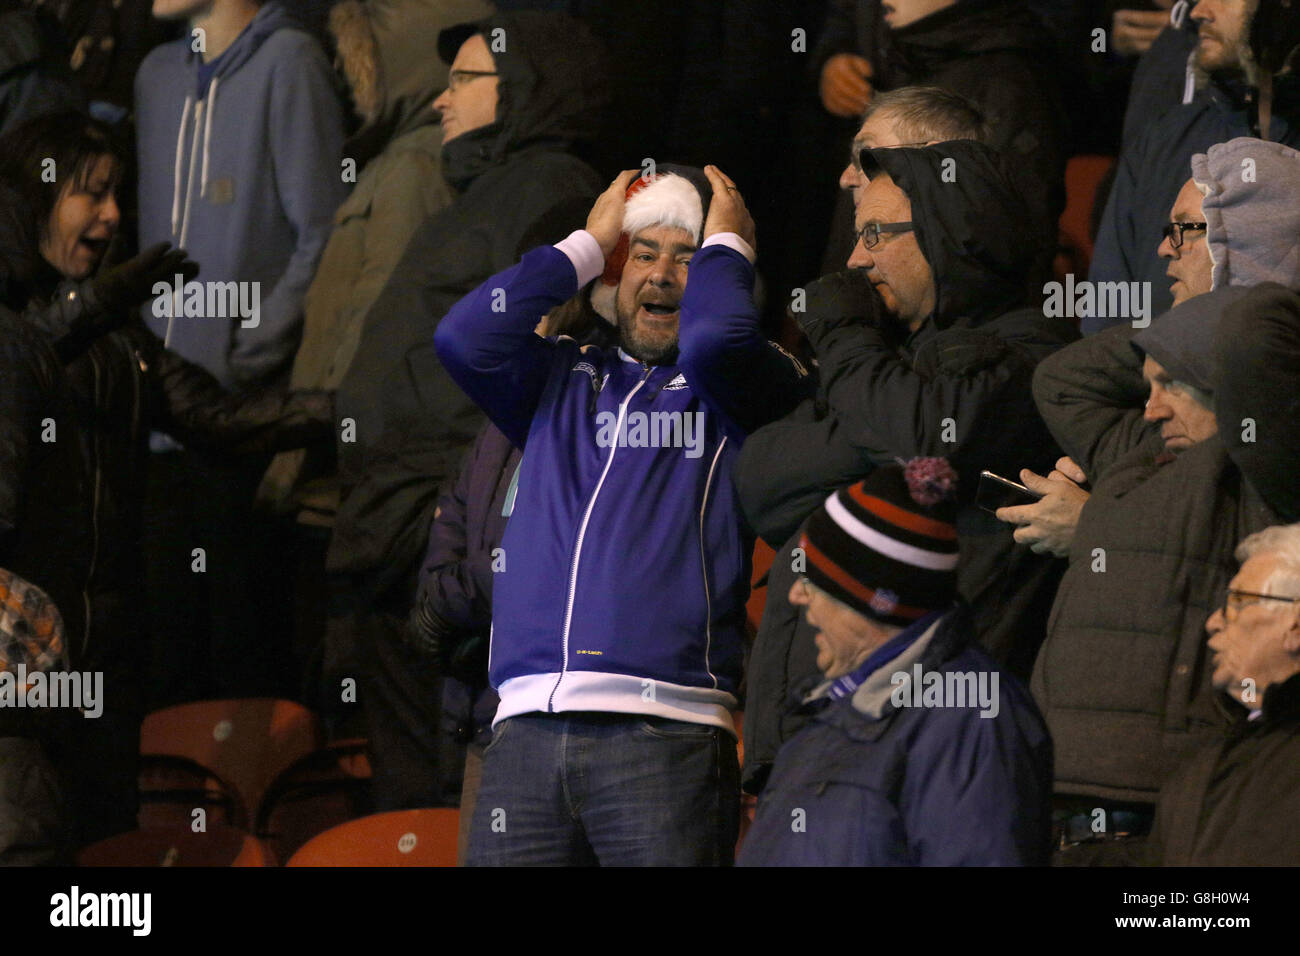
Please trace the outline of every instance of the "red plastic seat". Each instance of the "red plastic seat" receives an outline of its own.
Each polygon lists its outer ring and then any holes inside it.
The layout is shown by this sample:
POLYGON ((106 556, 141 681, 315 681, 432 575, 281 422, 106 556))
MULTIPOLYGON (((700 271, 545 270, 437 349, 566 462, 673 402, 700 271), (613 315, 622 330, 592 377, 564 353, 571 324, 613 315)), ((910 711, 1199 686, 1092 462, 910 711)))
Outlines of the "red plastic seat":
POLYGON ((747 620, 755 633, 761 621, 768 593, 766 583, 760 586, 758 582, 767 574, 775 557, 775 551, 761 539, 756 539, 752 560, 751 591, 746 607, 747 620))
POLYGON ((289 867, 318 866, 411 866, 452 867, 456 866, 459 811, 455 809, 429 808, 375 814, 333 828, 315 837, 298 850, 288 862, 289 867))
POLYGON ((279 859, 287 859, 312 838, 334 827, 370 814, 372 809, 370 784, 371 776, 366 740, 356 739, 333 742, 300 759, 280 774, 267 790, 258 809, 254 833, 271 847, 279 859))
POLYGON ((153 757, 182 757, 200 766, 238 793, 244 809, 257 808, 270 782, 289 765, 320 747, 324 739, 316 714, 295 702, 268 698, 250 698, 203 701, 175 706, 147 715, 141 729, 141 767, 150 768, 153 757))
POLYGON ((189 867, 267 867, 277 865, 271 850, 253 836, 235 828, 213 825, 198 833, 185 826, 132 831, 103 840, 84 848, 77 856, 77 865, 85 867, 141 867, 164 866, 189 867))
POLYGON ((1068 159, 1065 176, 1066 204, 1059 221, 1059 248, 1055 271, 1059 280, 1067 273, 1073 273, 1078 279, 1087 275, 1094 247, 1091 231, 1091 221, 1098 187, 1116 161, 1114 156, 1080 155, 1068 159))
POLYGON ((248 814, 241 797, 234 787, 219 778, 210 770, 187 758, 158 755, 141 757, 138 785, 140 799, 137 824, 140 829, 162 828, 172 826, 189 827, 195 821, 195 809, 202 809, 207 824, 220 824, 248 830, 248 814))

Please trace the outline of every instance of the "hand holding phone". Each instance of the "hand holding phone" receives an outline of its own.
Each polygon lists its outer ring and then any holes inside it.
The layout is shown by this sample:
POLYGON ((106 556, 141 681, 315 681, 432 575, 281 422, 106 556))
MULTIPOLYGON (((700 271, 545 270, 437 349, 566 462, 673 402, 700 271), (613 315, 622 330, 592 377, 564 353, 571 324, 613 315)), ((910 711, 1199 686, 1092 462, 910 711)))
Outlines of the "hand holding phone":
MULTIPOLYGON (((990 497, 1000 482, 1013 487, 1001 490, 1002 494, 1020 496, 1022 491, 1033 496, 1031 501, 1014 501, 995 510, 995 516, 1001 520, 1018 526, 1013 536, 1017 543, 1028 544, 1034 553, 1050 553, 1062 558, 1068 555, 1083 506, 1090 496, 1071 476, 1083 477, 1082 471, 1070 459, 1062 459, 1047 478, 1026 469, 1020 473, 1026 485, 1018 485, 990 473, 991 483, 990 497)), ((984 493, 984 477, 981 475, 980 494, 984 493)))

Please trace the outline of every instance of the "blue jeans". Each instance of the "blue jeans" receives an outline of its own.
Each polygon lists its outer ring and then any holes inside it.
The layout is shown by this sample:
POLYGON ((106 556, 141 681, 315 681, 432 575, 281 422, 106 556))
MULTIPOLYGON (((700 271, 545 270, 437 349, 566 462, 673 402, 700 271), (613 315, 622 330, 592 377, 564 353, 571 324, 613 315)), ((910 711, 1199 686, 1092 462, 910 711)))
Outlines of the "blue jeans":
POLYGON ((732 865, 739 819, 739 771, 734 738, 716 727, 641 715, 583 713, 537 714, 509 717, 497 729, 484 754, 482 783, 473 812, 467 865, 732 865))

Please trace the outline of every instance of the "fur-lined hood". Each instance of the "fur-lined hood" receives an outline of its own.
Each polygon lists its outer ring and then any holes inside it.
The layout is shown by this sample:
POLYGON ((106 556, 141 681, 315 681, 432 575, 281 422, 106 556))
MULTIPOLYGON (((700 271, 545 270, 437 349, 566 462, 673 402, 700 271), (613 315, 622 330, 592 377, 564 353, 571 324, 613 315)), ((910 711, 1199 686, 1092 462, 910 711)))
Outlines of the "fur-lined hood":
POLYGON ((355 138, 368 144, 365 158, 377 154, 390 139, 412 129, 438 122, 430 105, 447 85, 448 66, 436 55, 438 34, 449 26, 490 16, 494 8, 484 0, 343 0, 331 9, 329 23, 361 123, 355 138))

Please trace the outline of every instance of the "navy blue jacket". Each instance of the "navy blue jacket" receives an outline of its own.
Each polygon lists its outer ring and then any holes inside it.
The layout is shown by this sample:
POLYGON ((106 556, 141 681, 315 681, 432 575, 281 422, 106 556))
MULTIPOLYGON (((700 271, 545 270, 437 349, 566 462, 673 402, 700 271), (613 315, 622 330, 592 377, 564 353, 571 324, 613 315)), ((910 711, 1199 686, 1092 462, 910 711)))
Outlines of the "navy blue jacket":
POLYGON ((1052 746, 1045 724, 1026 690, 974 644, 966 608, 959 607, 936 622, 927 642, 925 635, 900 656, 884 664, 852 695, 833 700, 822 694, 802 705, 813 716, 781 749, 738 860, 741 865, 858 866, 905 865, 1044 865, 1048 862, 1051 819, 1052 746), (981 707, 895 707, 891 679, 898 670, 912 675, 918 662, 923 672, 998 675, 996 715, 981 717, 981 707))
POLYGON ((806 393, 804 372, 793 359, 763 338, 752 296, 753 268, 743 255, 723 245, 707 245, 694 255, 680 309, 679 358, 675 365, 647 366, 616 349, 583 348, 567 337, 544 339, 533 332, 540 316, 578 293, 577 270, 562 250, 541 246, 458 302, 438 327, 434 343, 444 368, 512 442, 524 449, 515 504, 503 543, 505 568, 494 577, 490 680, 503 699, 496 720, 522 713, 582 710, 650 714, 733 729, 730 715, 741 674, 745 604, 748 594, 752 537, 745 527, 731 477, 740 443, 749 431, 788 412, 806 393), (698 430, 693 447, 645 447, 673 420, 686 424, 698 430))
MULTIPOLYGON (((1156 253, 1176 196, 1191 174, 1191 156, 1207 151, 1210 146, 1239 137, 1260 135, 1251 125, 1244 98, 1246 91, 1241 85, 1211 84, 1190 102, 1171 109, 1126 142, 1098 232, 1088 279, 1095 281, 1150 281, 1152 318, 1171 309, 1170 281, 1166 274, 1167 262, 1156 253)), ((1300 112, 1295 85, 1277 83, 1270 139, 1292 147, 1300 147, 1300 112)), ((1130 317, 1083 318, 1080 328, 1086 334, 1130 321, 1130 317)))

